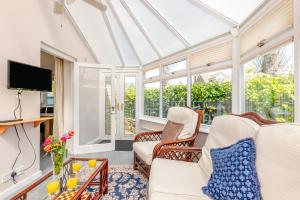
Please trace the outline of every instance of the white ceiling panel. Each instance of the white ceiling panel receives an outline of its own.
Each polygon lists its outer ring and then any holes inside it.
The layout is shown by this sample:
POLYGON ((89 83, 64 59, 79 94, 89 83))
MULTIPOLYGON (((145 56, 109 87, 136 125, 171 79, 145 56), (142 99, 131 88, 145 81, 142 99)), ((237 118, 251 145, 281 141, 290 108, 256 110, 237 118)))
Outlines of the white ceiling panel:
POLYGON ((124 26, 125 30, 127 33, 135 49, 143 64, 146 63, 150 62, 154 60, 158 59, 158 57, 153 49, 135 23, 125 9, 120 2, 121 1, 112 1, 112 5, 116 11, 116 13, 118 16, 121 22, 124 26))
POLYGON ((139 65, 137 57, 136 57, 134 52, 130 45, 130 44, 122 30, 122 29, 113 15, 112 11, 108 8, 106 13, 113 32, 112 34, 113 34, 116 41, 117 45, 120 50, 121 56, 122 56, 125 63, 125 65, 139 65))
POLYGON ((82 1, 75 1, 77 2, 66 6, 68 9, 71 15, 81 30, 86 39, 93 50, 98 59, 101 63, 117 65, 121 65, 121 61, 113 44, 113 42, 101 13, 99 10, 82 1))
POLYGON ((226 16, 230 18, 239 23, 243 22, 263 1, 264 0, 200 0, 204 3, 222 13, 226 16))
POLYGON ((238 26, 259 6, 266 0, 102 0, 101 2, 106 5, 107 9, 104 13, 82 0, 76 0, 66 5, 68 10, 100 62, 106 64, 131 66, 140 64, 144 65, 190 47, 190 46, 207 41, 230 31, 233 27, 238 26))
POLYGON ((205 10, 188 0, 176 0, 176 4, 173 0, 149 0, 158 11, 182 34, 190 43, 194 44, 199 43, 230 31, 231 27, 229 24, 224 22, 217 17, 211 14, 205 10))
POLYGON ((158 17, 157 17, 146 7, 143 4, 140 0, 127 0, 126 2, 131 9, 132 11, 141 22, 146 32, 150 35, 153 40, 154 44, 159 47, 159 49, 163 56, 165 56, 185 48, 184 44, 165 26, 163 22, 160 21, 158 17))

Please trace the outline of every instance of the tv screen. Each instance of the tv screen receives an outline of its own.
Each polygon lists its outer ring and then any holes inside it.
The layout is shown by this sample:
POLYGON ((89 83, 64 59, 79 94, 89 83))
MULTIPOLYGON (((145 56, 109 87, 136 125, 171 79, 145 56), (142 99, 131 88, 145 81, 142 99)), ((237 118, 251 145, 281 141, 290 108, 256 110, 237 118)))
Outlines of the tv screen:
POLYGON ((45 69, 25 64, 20 63, 13 61, 8 61, 8 88, 11 89, 33 90, 40 91, 46 91, 51 92, 52 90, 52 71, 48 69, 45 69))

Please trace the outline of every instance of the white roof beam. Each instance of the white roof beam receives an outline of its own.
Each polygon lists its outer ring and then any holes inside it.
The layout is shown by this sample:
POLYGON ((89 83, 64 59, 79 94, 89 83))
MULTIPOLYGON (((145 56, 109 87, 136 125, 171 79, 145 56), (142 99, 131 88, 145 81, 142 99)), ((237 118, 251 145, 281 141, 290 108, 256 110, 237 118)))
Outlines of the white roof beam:
POLYGON ((136 25, 142 33, 155 52, 160 59, 162 56, 158 49, 157 49, 151 39, 146 32, 142 25, 138 20, 131 10, 127 4, 124 0, 122 0, 120 1, 122 5, 125 9, 136 25))
POLYGON ((232 27, 237 27, 238 25, 238 23, 231 19, 226 16, 210 6, 204 3, 200 0, 189 0, 191 3, 201 8, 202 9, 203 9, 207 12, 218 18, 224 22, 232 27))
POLYGON ((101 12, 104 19, 106 25, 109 31, 110 35, 110 36, 117 51, 117 53, 120 59, 123 66, 125 66, 125 62, 120 50, 120 49, 117 42, 112 30, 112 28, 108 18, 106 12, 101 12))
POLYGON ((185 47, 190 47, 191 45, 183 36, 183 35, 178 32, 175 27, 168 22, 169 21, 165 19, 152 5, 148 0, 141 0, 141 1, 145 6, 147 8, 164 24, 179 40, 183 43, 185 47))
POLYGON ((139 65, 142 65, 141 59, 140 58, 133 44, 133 43, 130 38, 120 19, 115 9, 114 10, 114 6, 111 4, 110 0, 106 0, 107 3, 111 10, 114 17, 116 18, 117 22, 122 30, 122 31, 124 34, 129 43, 129 44, 133 50, 134 53, 139 63, 139 65))
POLYGON ((85 44, 90 51, 93 57, 97 63, 101 63, 99 59, 95 53, 93 49, 89 43, 85 36, 81 30, 75 19, 73 17, 66 5, 64 1, 63 0, 63 4, 65 12, 69 18, 76 31, 77 31, 83 40, 85 44))

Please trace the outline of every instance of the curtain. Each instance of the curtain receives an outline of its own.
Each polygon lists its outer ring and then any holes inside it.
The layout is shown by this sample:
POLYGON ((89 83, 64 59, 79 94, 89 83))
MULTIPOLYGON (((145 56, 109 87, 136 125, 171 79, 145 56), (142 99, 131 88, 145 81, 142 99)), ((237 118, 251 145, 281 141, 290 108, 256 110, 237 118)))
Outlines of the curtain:
POLYGON ((55 136, 59 136, 63 134, 64 132, 64 115, 63 111, 64 105, 63 106, 64 98, 64 92, 63 87, 64 89, 63 78, 63 60, 58 58, 55 58, 55 75, 54 79, 55 83, 54 94, 54 120, 53 135, 55 136))

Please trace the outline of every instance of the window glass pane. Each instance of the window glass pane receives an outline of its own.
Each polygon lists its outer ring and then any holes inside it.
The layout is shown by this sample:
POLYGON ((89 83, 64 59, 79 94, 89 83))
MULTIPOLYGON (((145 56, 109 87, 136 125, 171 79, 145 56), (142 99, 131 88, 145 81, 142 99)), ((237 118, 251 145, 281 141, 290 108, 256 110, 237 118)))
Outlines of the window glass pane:
POLYGON ((155 68, 157 69, 153 69, 145 72, 145 78, 150 78, 159 76, 159 68, 155 68))
POLYGON ((191 103, 192 108, 197 109, 201 109, 205 110, 203 121, 203 123, 207 124, 211 124, 212 121, 215 116, 223 115, 224 114, 231 113, 231 96, 232 88, 231 84, 232 74, 232 69, 224 69, 220 70, 206 73, 197 74, 192 76, 191 103))
POLYGON ((153 83, 149 83, 144 85, 144 115, 156 117, 159 117, 160 98, 160 84, 159 82, 155 82, 153 83))
POLYGON ((181 106, 182 107, 187 106, 187 77, 181 77, 183 78, 179 78, 163 81, 163 117, 166 118, 167 116, 168 109, 171 107, 177 106, 181 106))
POLYGON ((276 120, 283 122, 293 122, 294 118, 294 65, 293 61, 294 49, 293 43, 271 51, 250 61, 244 65, 245 81, 245 112, 249 111, 258 112, 266 118, 276 120))
POLYGON ((134 76, 131 77, 127 76, 124 79, 125 92, 124 93, 124 118, 125 136, 129 136, 135 134, 135 124, 136 120, 135 116, 136 104, 136 77, 134 76))
POLYGON ((165 74, 169 74, 177 71, 181 71, 186 69, 186 60, 183 60, 181 61, 167 65, 163 67, 164 72, 165 74))

